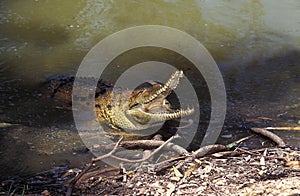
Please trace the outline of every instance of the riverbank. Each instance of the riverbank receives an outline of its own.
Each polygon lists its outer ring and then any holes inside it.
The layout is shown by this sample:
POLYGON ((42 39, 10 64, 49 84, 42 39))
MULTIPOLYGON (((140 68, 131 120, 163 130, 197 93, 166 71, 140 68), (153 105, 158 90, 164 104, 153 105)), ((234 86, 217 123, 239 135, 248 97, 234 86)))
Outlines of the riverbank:
MULTIPOLYGON (((237 148, 233 151, 222 151, 203 157, 190 160, 186 158, 175 158, 172 166, 158 171, 152 170, 155 165, 141 166, 132 171, 127 171, 120 173, 120 168, 100 168, 94 169, 84 175, 76 184, 72 190, 72 195, 296 195, 300 194, 300 151, 296 149, 286 148, 268 148, 252 150, 246 150, 241 148, 237 148)), ((12 194, 17 193, 27 195, 59 195, 66 194, 67 189, 74 175, 78 174, 81 170, 76 168, 71 169, 64 167, 56 167, 51 170, 32 176, 25 178, 19 178, 2 181, 1 194, 12 194)))

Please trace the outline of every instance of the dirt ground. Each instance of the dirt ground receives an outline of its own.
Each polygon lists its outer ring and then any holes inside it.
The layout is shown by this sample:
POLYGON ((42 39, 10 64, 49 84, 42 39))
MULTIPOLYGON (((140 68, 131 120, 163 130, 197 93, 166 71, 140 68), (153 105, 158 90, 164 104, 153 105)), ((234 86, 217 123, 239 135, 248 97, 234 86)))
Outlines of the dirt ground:
MULTIPOLYGON (((93 169, 84 175, 81 179, 72 189, 72 195, 300 195, 300 151, 296 149, 284 148, 268 148, 256 150, 246 150, 237 148, 233 151, 224 151, 216 153, 200 158, 183 157, 179 158, 173 162, 171 167, 156 170, 154 165, 143 166, 133 171, 126 171, 121 174, 119 168, 93 169)), ((6 195, 65 195, 69 184, 73 176, 82 170, 62 167, 56 167, 51 170, 26 178, 11 179, 2 182, 1 190, 1 194, 6 195)))

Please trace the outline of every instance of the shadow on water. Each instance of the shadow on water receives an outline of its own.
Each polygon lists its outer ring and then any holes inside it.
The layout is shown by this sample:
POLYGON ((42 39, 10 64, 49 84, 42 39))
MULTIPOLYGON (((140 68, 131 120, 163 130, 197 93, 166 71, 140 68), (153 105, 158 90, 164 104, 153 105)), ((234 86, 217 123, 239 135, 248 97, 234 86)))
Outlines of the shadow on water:
POLYGON ((244 67, 239 70, 235 71, 229 70, 223 70, 228 78, 227 82, 228 86, 228 91, 229 97, 233 98, 237 100, 243 99, 254 100, 260 100, 263 105, 268 103, 284 101, 284 97, 289 97, 293 98, 292 95, 296 95, 299 90, 299 78, 300 68, 299 64, 300 58, 300 51, 295 49, 295 50, 286 51, 282 51, 282 53, 274 55, 268 58, 257 59, 250 63, 245 65, 244 67))
MULTIPOLYGON (((300 115, 299 110, 300 96, 300 52, 297 48, 286 51, 277 51, 277 54, 272 54, 271 56, 257 59, 253 59, 238 68, 234 67, 227 69, 222 69, 222 64, 221 67, 226 85, 228 102, 227 115, 223 135, 233 135, 230 140, 220 137, 219 142, 224 142, 233 141, 250 134, 249 127, 288 126, 299 126, 300 115), (271 118, 273 121, 268 121, 252 123, 247 123, 247 118, 264 117, 271 118)), ((290 145, 299 147, 299 133, 291 131, 275 131, 280 136, 290 145)), ((262 140, 253 139, 247 144, 251 147, 261 146, 262 140)))
MULTIPOLYGON (((50 99, 50 93, 49 86, 44 84, 48 76, 54 73, 74 73, 67 58, 60 58, 60 56, 55 56, 60 50, 66 47, 66 44, 69 40, 69 33, 64 26, 44 23, 36 21, 30 21, 20 25, 17 23, 8 23, 1 26, 1 36, 9 38, 1 40, 5 49, 1 54, 0 79, 0 89, 1 93, 0 97, 0 117, 1 121, 21 124, 31 126, 38 126, 40 127, 63 123, 72 119, 71 115, 64 111, 57 110, 53 104, 53 100, 50 99), (48 62, 48 58, 57 59, 53 61, 48 62), (54 66, 52 63, 58 63, 54 66)), ((73 59, 82 59, 78 52, 72 50, 69 52, 64 51, 64 55, 68 53, 73 56, 78 56, 73 59)), ((80 60, 76 63, 79 64, 80 60)))

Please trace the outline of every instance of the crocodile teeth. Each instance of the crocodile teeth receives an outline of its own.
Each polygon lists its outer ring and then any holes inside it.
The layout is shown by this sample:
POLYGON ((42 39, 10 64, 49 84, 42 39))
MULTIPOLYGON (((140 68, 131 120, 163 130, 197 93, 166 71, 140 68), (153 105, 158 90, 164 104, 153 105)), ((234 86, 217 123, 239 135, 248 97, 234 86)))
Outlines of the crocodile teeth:
POLYGON ((162 121, 174 119, 190 115, 194 113, 194 108, 188 108, 185 110, 181 110, 183 109, 170 113, 161 113, 149 114, 150 116, 152 121, 162 121))
POLYGON ((176 88, 179 83, 179 79, 183 77, 183 71, 181 70, 173 73, 167 82, 159 89, 150 97, 144 101, 144 104, 148 103, 152 101, 158 97, 160 95, 165 92, 169 89, 173 90, 174 89, 176 88))

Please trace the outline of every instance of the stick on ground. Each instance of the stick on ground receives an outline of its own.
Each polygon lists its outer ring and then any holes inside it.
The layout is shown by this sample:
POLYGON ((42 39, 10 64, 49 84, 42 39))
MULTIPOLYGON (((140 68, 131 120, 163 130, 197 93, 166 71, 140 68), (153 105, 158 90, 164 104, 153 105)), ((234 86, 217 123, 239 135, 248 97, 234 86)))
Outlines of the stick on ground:
POLYGON ((276 143, 279 147, 283 147, 286 146, 285 142, 278 136, 275 134, 271 132, 266 129, 262 128, 251 128, 251 131, 255 132, 267 137, 276 143))

